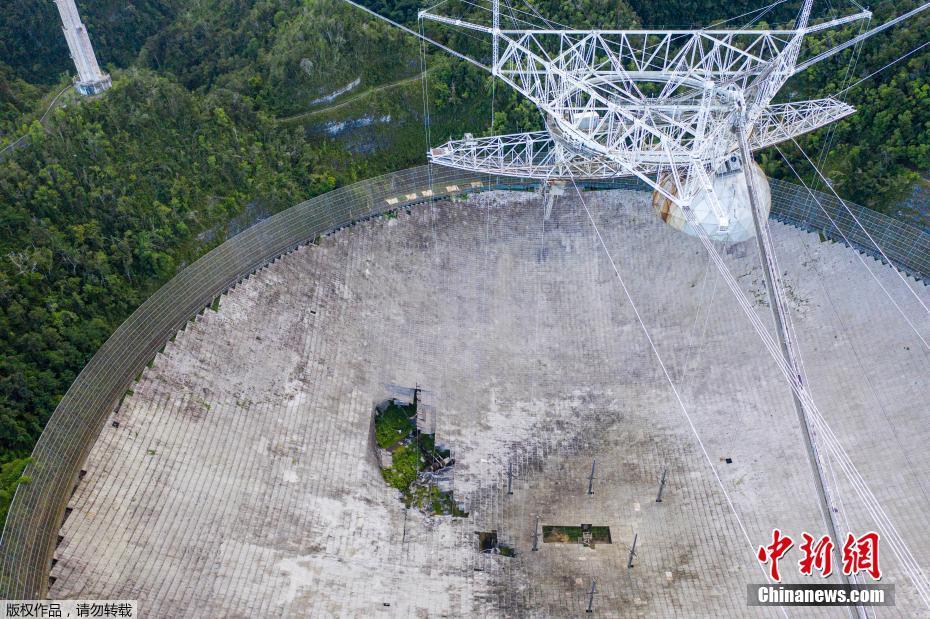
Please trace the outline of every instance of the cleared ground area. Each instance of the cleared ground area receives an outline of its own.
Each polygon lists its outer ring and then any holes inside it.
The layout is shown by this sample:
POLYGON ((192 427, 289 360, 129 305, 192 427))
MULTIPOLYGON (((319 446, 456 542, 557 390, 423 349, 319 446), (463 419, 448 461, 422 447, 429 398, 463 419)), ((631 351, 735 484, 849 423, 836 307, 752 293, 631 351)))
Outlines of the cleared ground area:
MULTIPOLYGON (((286 256, 237 287, 168 344, 101 432, 69 509, 51 575, 53 597, 140 599, 142 611, 160 616, 219 615, 578 616, 591 604, 597 616, 772 616, 781 613, 746 606, 746 584, 766 581, 754 554, 776 526, 799 540, 802 531, 820 534, 824 528, 788 388, 698 241, 664 226, 650 210, 648 193, 585 193, 586 201, 685 408, 683 412, 577 196, 559 198, 548 221, 538 195, 496 192, 428 206, 345 229, 286 256), (468 517, 429 517, 405 506, 381 476, 372 438, 373 407, 392 396, 408 400, 414 387, 423 389, 419 423, 455 454, 453 488, 468 517), (611 542, 593 546, 543 541, 542 526, 609 526, 611 542), (481 553, 477 533, 493 531, 517 556, 481 553), (661 504, 654 501, 664 469, 668 480, 661 504), (632 569, 627 566, 634 535, 638 541, 632 569), (531 550, 538 517, 538 551, 531 550)), ((930 442, 927 350, 894 305, 930 340, 927 315, 892 269, 806 232, 772 223, 810 384, 823 413, 923 566, 930 566, 930 442)), ((768 324, 769 312, 755 248, 751 242, 725 250, 726 262, 768 324)), ((881 557, 886 582, 897 584, 897 607, 877 610, 880 616, 915 616, 923 612, 887 547, 881 557)), ((839 470, 832 481, 847 528, 859 534, 873 527, 839 470)), ((785 581, 799 581, 796 550, 781 562, 785 581)), ((843 611, 788 611, 789 615, 846 616, 843 611)), ((907 280, 926 304, 930 299, 924 286, 907 280)))

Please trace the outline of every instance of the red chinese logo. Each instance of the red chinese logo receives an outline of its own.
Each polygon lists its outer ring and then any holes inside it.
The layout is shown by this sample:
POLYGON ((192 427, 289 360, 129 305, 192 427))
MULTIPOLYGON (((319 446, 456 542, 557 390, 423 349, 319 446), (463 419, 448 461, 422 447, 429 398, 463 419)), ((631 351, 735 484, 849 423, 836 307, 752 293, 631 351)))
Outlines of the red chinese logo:
POLYGON ((829 536, 825 535, 815 542, 813 537, 806 532, 802 534, 804 541, 801 545, 800 549, 804 555, 799 562, 800 574, 812 575, 815 568, 823 577, 827 577, 833 572, 832 557, 832 552, 834 545, 829 536))
POLYGON ((773 529, 773 540, 771 544, 767 546, 760 546, 757 553, 758 560, 764 564, 770 562, 770 574, 772 579, 777 582, 781 581, 778 566, 778 562, 783 555, 793 546, 793 541, 790 537, 782 536, 780 529, 773 529))
POLYGON ((857 539, 851 533, 847 535, 846 541, 843 547, 843 574, 848 575, 853 575, 866 571, 874 580, 878 580, 882 577, 879 565, 879 534, 875 532, 868 532, 857 539))
MULTIPOLYGON (((869 532, 857 538, 852 533, 848 534, 842 549, 842 571, 844 575, 850 576, 866 572, 875 580, 882 578, 879 563, 879 533, 869 532)), ((835 544, 828 534, 816 539, 806 532, 802 534, 803 542, 799 547, 803 556, 798 562, 800 574, 814 576, 815 569, 822 577, 829 577, 833 571, 833 552, 835 544)), ((771 579, 776 582, 781 581, 778 562, 794 545, 792 538, 784 534, 778 529, 774 529, 771 544, 758 547, 757 558, 763 565, 768 564, 771 579)))

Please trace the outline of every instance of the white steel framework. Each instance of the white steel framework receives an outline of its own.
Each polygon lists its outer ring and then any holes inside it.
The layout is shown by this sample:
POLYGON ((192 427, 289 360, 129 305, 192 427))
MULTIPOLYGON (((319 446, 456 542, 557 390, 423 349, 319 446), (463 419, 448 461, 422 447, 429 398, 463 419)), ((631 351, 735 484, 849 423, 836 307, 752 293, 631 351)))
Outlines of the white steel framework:
MULTIPOLYGON (((478 138, 469 135, 459 140, 453 140, 430 151, 430 158, 433 162, 451 167, 507 176, 516 176, 549 180, 573 178, 580 179, 603 179, 630 175, 629 168, 610 158, 592 152, 564 146, 549 130, 478 138)), ((770 106, 762 112, 750 136, 751 149, 757 150, 819 128, 854 112, 852 106, 834 99, 822 99, 770 106)), ((669 168, 668 163, 643 157, 638 169, 641 174, 655 175, 669 168)), ((693 162, 685 156, 681 165, 686 168, 693 162)))
MULTIPOLYGON (((716 173, 726 158, 739 151, 740 127, 746 127, 751 150, 761 149, 826 125, 855 112, 851 106, 832 98, 775 105, 771 101, 797 69, 805 36, 872 16, 868 10, 816 24, 809 24, 812 0, 806 1, 792 29, 642 30, 501 29, 500 9, 496 0, 492 4, 492 26, 421 11, 419 18, 490 37, 493 51, 490 72, 534 103, 545 118, 546 131, 455 140, 430 150, 429 157, 433 163, 474 171, 551 180, 636 176, 678 206, 688 206, 699 192, 711 190, 716 173)), ((802 62, 802 68, 849 47, 847 42, 802 62)), ((886 28, 886 24, 855 38, 859 40, 886 28)), ((719 209, 721 225, 726 225, 723 209, 719 209)))

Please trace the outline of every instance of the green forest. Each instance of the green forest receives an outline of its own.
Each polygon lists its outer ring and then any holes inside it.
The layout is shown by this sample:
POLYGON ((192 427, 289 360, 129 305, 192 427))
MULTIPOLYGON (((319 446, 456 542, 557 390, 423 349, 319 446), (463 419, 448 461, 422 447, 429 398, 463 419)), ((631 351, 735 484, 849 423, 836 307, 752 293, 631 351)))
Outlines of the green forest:
MULTIPOLYGON (((466 132, 514 131, 542 126, 538 113, 515 94, 472 67, 432 49, 423 63, 418 41, 338 0, 193 0, 77 1, 102 66, 113 75, 114 87, 102 96, 84 100, 67 88, 73 70, 53 2, 9 0, 0 19, 0 203, 0 518, 40 431, 71 382, 108 335, 155 289, 193 260, 226 238, 231 224, 254 212, 271 213, 348 182, 423 162, 426 149, 422 84, 426 78, 433 144, 466 132)), ((930 168, 930 51, 925 49, 849 90, 847 98, 860 112, 835 126, 804 139, 804 148, 818 156, 840 195, 887 212, 930 168)), ((552 20, 577 26, 706 25, 763 6, 749 1, 533 0, 533 8, 552 20)), ((846 52, 791 81, 782 96, 793 99, 829 95, 930 39, 930 14, 923 15, 867 43, 859 53, 846 52)), ((407 0, 367 0, 366 4, 382 14, 413 25, 421 4, 407 0)), ((790 21, 800 2, 785 2, 763 16, 770 25, 790 21)), ((882 22, 916 4, 906 1, 876 5, 873 23, 882 22)), ((793 178, 775 152, 761 156, 769 175, 793 178)), ((469 39, 438 31, 433 35, 460 48, 476 45, 469 39)), ((854 35, 860 26, 854 23, 822 39, 820 45, 854 35)))

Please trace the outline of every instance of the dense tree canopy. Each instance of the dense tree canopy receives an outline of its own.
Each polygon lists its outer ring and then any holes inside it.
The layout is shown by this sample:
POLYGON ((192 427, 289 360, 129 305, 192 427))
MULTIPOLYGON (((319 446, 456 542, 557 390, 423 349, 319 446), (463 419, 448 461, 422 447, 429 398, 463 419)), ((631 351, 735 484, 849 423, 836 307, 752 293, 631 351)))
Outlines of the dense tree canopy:
MULTIPOLYGON (((930 175, 930 51, 926 48, 838 96, 857 107, 857 112, 832 127, 815 133, 801 141, 802 147, 816 160, 842 196, 877 209, 894 212, 893 206, 915 182, 923 182, 920 177, 930 175)), ((864 43, 860 49, 842 53, 829 61, 813 66, 787 84, 789 98, 811 98, 837 93, 875 71, 930 40, 930 14, 924 13, 903 24, 864 43)), ((877 4, 873 24, 884 22, 917 4, 913 2, 901 2, 892 7, 887 4, 877 4)), ((846 40, 859 32, 860 25, 850 25, 822 41, 815 49, 826 48, 828 43, 846 40)), ((814 180, 808 163, 790 146, 783 150, 791 156, 796 168, 805 171, 806 180, 814 180)), ((780 161, 780 156, 771 154, 770 172, 791 180, 797 179, 780 161)))
POLYGON ((207 249, 196 234, 224 223, 253 201, 263 201, 273 211, 335 186, 335 178, 317 170, 317 152, 293 146, 286 132, 271 131, 267 120, 252 112, 237 95, 221 91, 200 99, 178 85, 141 71, 121 76, 108 95, 66 110, 56 110, 45 132, 37 123, 31 129, 32 147, 18 150, 0 169, 0 347, 0 448, 12 454, 27 454, 50 411, 103 339, 157 286, 174 274, 179 266, 207 249))

